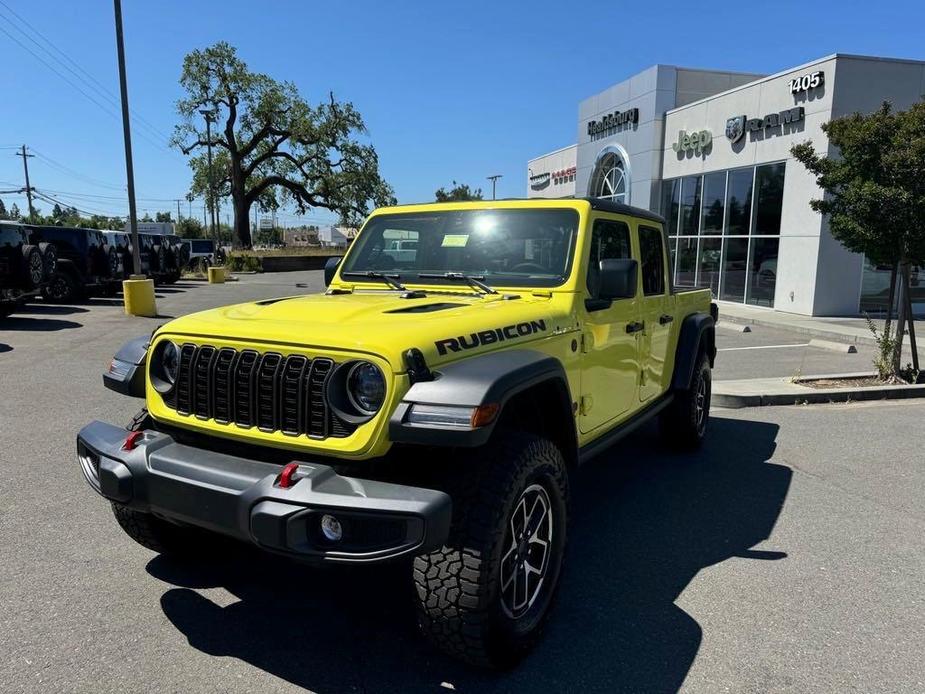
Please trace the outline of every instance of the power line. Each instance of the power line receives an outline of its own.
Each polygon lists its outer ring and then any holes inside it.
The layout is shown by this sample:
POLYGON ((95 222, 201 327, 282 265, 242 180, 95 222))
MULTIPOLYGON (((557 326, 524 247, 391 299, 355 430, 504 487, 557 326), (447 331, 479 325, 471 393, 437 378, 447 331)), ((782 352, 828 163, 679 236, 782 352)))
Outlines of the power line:
MULTIPOLYGON (((106 113, 117 120, 119 120, 119 116, 114 113, 111 109, 86 92, 83 88, 76 84, 33 50, 0 25, 0 31, 44 65, 61 79, 106 113)), ((155 141, 148 135, 141 130, 137 133, 151 145, 172 153, 176 153, 163 144, 155 141)), ((7 19, 9 26, 17 30, 35 43, 35 41, 7 19)))
MULTIPOLYGON (((27 27, 44 42, 96 85, 114 102, 118 102, 118 97, 105 85, 57 46, 54 42, 50 40, 6 3, 0 0, 0 4, 22 24, 27 27)), ((131 110, 132 116, 147 127, 154 133, 168 142, 171 138, 135 111, 131 110)), ((80 79, 84 79, 72 70, 68 69, 80 79)))

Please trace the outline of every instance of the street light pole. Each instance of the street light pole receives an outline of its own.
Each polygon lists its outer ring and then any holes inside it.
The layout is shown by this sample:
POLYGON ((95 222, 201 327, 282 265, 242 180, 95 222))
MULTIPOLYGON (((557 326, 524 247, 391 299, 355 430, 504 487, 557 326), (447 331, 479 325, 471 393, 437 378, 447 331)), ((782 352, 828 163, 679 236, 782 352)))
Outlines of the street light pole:
POLYGON ((207 130, 207 154, 209 197, 208 203, 211 221, 210 230, 211 236, 213 240, 217 240, 216 227, 215 194, 214 188, 213 173, 212 147, 211 138, 211 124, 215 114, 213 110, 201 110, 200 113, 205 117, 207 130))
POLYGON ((487 180, 490 180, 492 183, 492 200, 496 200, 496 184, 497 180, 503 177, 502 175, 492 175, 487 177, 487 180))
POLYGON ((141 275, 140 247, 137 224, 132 151, 126 75, 122 21, 121 0, 114 0, 114 6, 121 100, 128 197, 129 207, 129 223, 132 242, 133 267, 135 275, 141 275))

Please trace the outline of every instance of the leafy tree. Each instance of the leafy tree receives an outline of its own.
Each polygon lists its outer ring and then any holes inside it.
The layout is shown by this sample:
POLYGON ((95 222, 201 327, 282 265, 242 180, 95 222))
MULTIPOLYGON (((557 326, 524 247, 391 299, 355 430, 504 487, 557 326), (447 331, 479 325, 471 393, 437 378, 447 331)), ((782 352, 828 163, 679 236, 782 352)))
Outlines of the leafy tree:
MULTIPOLYGON (((872 262, 893 267, 885 332, 890 330, 897 272, 905 287, 904 295, 909 296, 909 265, 925 263, 925 101, 904 112, 894 112, 889 103, 884 102, 878 110, 867 115, 857 113, 830 121, 821 128, 838 151, 836 156, 819 155, 809 141, 793 146, 792 153, 814 176, 826 197, 810 201, 811 208, 828 216, 831 234, 851 251, 865 254, 872 262)), ((899 373, 904 319, 908 316, 904 301, 900 306, 900 318, 893 355, 894 371, 899 373)), ((910 334, 914 341, 914 325, 909 315, 910 334)), ((918 360, 913 350, 916 371, 918 360)))
POLYGON ((62 209, 59 204, 55 203, 53 207, 51 215, 54 220, 59 220, 61 219, 66 215, 62 209))
POLYGON ((452 183, 452 188, 448 191, 443 187, 439 188, 435 193, 435 198, 437 202, 477 201, 483 199, 482 188, 470 189, 469 184, 459 184, 454 180, 452 183))
POLYGON ((350 102, 337 102, 331 93, 328 102, 312 106, 300 96, 293 83, 277 81, 264 74, 252 72, 229 43, 221 42, 205 49, 193 51, 185 57, 180 82, 187 95, 176 104, 182 123, 176 127, 173 143, 186 154, 197 153, 189 162, 193 171, 192 195, 208 194, 210 174, 220 196, 230 195, 233 202, 236 246, 251 247, 249 209, 256 202, 268 210, 292 201, 302 213, 318 206, 359 221, 374 205, 389 204, 393 199, 392 188, 380 177, 377 155, 372 145, 358 141, 355 136, 366 132, 363 119, 350 102), (212 130, 213 168, 208 168, 206 148, 210 143, 201 114, 202 109, 214 113, 212 130))
POLYGON ((12 220, 21 220, 21 213, 19 209, 17 204, 15 202, 10 206, 9 217, 12 220))
POLYGON ((155 221, 161 223, 174 223, 170 211, 166 212, 157 212, 155 216, 155 221))
POLYGON ((0 219, 4 219, 5 220, 9 218, 8 215, 5 205, 1 199, 0 201, 0 219))
POLYGON ((189 238, 196 239, 204 237, 204 230, 200 221, 194 218, 186 217, 179 221, 176 228, 176 233, 183 238, 189 238))

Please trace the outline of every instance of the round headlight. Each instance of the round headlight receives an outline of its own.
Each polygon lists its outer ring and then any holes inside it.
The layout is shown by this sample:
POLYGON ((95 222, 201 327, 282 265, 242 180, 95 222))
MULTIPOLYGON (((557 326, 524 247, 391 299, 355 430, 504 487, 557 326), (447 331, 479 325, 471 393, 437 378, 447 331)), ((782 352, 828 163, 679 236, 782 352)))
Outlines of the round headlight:
POLYGON ((179 363, 179 349, 175 343, 171 342, 166 342, 160 352, 162 371, 165 378, 169 384, 173 385, 176 381, 177 374, 179 363))
POLYGON ((385 396, 385 379, 379 368, 368 362, 359 362, 350 369, 347 378, 347 395, 352 405, 358 410, 366 414, 374 414, 382 406, 385 396))

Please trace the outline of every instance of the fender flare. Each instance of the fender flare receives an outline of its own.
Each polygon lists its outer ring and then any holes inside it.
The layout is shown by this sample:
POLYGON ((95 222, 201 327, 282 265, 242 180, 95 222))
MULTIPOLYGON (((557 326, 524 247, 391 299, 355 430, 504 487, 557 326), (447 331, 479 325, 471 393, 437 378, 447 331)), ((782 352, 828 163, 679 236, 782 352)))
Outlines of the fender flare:
POLYGON ((686 391, 690 385, 696 363, 696 359, 702 344, 708 356, 711 367, 714 363, 716 354, 715 337, 715 322, 711 315, 704 313, 694 313, 686 317, 681 325, 676 352, 674 373, 672 380, 672 391, 686 391))
POLYGON ((435 371, 433 380, 414 383, 394 410, 389 422, 389 434, 391 442, 443 446, 478 447, 488 442, 500 415, 487 425, 475 429, 447 426, 412 424, 405 420, 414 404, 472 407, 489 404, 499 404, 502 412, 506 403, 514 396, 533 386, 550 381, 555 381, 569 393, 568 383, 564 368, 558 359, 534 350, 519 349, 494 352, 457 361, 435 371))
POLYGON ((147 351, 150 340, 149 336, 140 336, 125 343, 116 353, 111 362, 109 370, 103 373, 103 383, 106 388, 130 397, 145 398, 145 370, 147 351))

